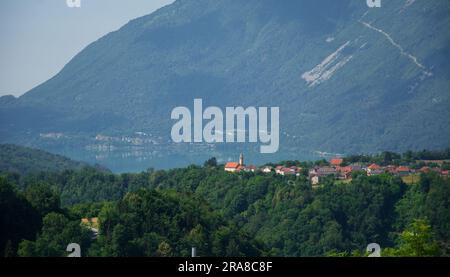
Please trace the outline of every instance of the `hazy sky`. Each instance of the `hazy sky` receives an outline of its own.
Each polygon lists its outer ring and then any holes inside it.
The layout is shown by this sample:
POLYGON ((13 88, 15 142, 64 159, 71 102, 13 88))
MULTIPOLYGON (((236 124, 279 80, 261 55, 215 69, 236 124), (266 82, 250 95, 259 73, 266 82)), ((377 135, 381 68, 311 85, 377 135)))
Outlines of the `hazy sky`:
POLYGON ((0 96, 10 94, 18 96, 52 77, 61 70, 68 61, 90 43, 104 35, 121 27, 130 20, 150 13, 161 7, 173 2, 175 0, 81 0, 81 8, 69 8, 65 0, 0 0, 0 96))

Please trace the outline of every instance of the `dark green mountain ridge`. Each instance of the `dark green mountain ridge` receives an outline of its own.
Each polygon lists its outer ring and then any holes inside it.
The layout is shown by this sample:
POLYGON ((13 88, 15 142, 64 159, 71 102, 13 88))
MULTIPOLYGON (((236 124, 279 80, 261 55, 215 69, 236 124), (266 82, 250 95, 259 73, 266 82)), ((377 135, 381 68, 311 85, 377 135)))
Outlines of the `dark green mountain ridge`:
POLYGON ((9 144, 0 144, 0 172, 16 173, 26 175, 31 173, 48 172, 61 172, 65 170, 78 170, 90 166, 86 163, 75 161, 63 156, 52 154, 41 150, 9 144))

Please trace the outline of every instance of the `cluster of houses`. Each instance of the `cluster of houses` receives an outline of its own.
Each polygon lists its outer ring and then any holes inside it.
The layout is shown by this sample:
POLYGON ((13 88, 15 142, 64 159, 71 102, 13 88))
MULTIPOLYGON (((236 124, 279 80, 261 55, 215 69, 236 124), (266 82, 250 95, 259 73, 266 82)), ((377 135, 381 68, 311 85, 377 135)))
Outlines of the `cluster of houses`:
POLYGON ((359 164, 353 164, 346 166, 342 166, 344 161, 340 158, 335 158, 330 160, 330 166, 314 167, 309 170, 309 177, 312 184, 318 184, 320 179, 321 178, 333 175, 338 179, 343 180, 347 180, 351 178, 353 172, 365 172, 369 176, 373 176, 382 174, 386 173, 402 177, 418 173, 427 173, 431 171, 434 171, 444 176, 449 176, 449 170, 442 170, 438 167, 430 168, 432 167, 425 166, 419 169, 413 169, 408 166, 399 166, 393 165, 381 166, 377 164, 373 163, 369 165, 359 164))
POLYGON ((302 169, 301 167, 291 166, 293 167, 275 166, 277 167, 268 166, 264 166, 259 168, 253 165, 248 166, 244 164, 244 157, 242 153, 241 154, 239 160, 239 162, 229 162, 225 164, 224 170, 228 172, 254 172, 259 171, 265 173, 269 173, 274 172, 277 174, 285 176, 286 175, 294 175, 299 176, 302 169))
MULTIPOLYGON (((350 180, 353 172, 365 172, 368 176, 372 176, 387 173, 402 177, 418 173, 427 173, 431 171, 434 171, 444 176, 449 176, 449 170, 442 170, 438 167, 433 168, 426 166, 419 169, 413 169, 408 166, 394 166, 396 165, 381 166, 374 163, 369 165, 360 163, 357 163, 343 166, 344 160, 341 158, 334 158, 329 161, 329 165, 323 166, 315 166, 308 169, 308 176, 313 186, 319 184, 320 179, 330 176, 334 176, 336 179, 343 180, 350 180)), ((244 158, 242 153, 240 156, 239 162, 228 162, 225 166, 224 170, 228 172, 254 172, 259 171, 263 173, 269 173, 274 172, 279 175, 287 176, 289 175, 300 176, 303 168, 295 166, 287 167, 280 165, 274 167, 270 166, 265 166, 258 168, 252 165, 247 167, 244 163, 244 158)))

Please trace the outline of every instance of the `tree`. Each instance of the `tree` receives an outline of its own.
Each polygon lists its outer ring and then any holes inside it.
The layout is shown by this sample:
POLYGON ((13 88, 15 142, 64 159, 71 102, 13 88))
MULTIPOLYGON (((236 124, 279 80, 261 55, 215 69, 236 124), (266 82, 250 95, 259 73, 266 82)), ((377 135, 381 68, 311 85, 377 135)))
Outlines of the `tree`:
POLYGON ((172 256, 172 249, 170 245, 166 242, 164 241, 160 243, 157 250, 157 256, 162 257, 168 257, 172 256))
POLYGON ((209 160, 205 161, 204 166, 205 167, 209 167, 213 168, 217 167, 218 163, 217 165, 217 161, 215 157, 210 158, 209 160))
POLYGON ((114 229, 112 235, 112 246, 113 253, 111 253, 112 256, 119 257, 123 257, 130 256, 129 246, 129 242, 132 238, 130 232, 124 225, 120 224, 119 224, 114 227, 114 229))
POLYGON ((16 256, 16 251, 15 251, 13 246, 11 240, 8 240, 5 247, 4 252, 4 257, 12 257, 16 256))
POLYGON ((390 256, 413 257, 434 257, 440 255, 440 250, 438 245, 434 238, 431 227, 426 220, 420 219, 415 219, 411 224, 400 236, 400 247, 396 249, 391 249, 389 248, 383 251, 383 256, 390 256))
POLYGON ((76 243, 80 245, 82 250, 87 249, 90 243, 90 232, 82 226, 81 228, 79 221, 70 221, 67 217, 62 214, 51 212, 44 217, 42 230, 35 242, 25 240, 20 243, 18 254, 22 256, 57 257, 67 256, 66 248, 69 243, 76 243))
POLYGON ((21 257, 36 257, 35 248, 34 242, 27 240, 23 240, 19 245, 18 252, 18 256, 21 257))
POLYGON ((15 187, 4 178, 0 176, 0 256, 10 255, 16 252, 19 242, 23 239, 34 240, 37 232, 40 228, 41 224, 41 219, 38 212, 31 205, 20 193, 16 191, 15 187))
POLYGON ((194 228, 192 229, 186 237, 188 242, 191 246, 192 247, 196 247, 199 252, 204 253, 208 250, 204 248, 207 244, 207 238, 205 235, 204 227, 199 224, 194 228))
POLYGON ((116 207, 115 203, 106 203, 102 208, 99 214, 100 226, 100 231, 102 234, 106 239, 106 240, 110 240, 112 237, 113 230, 114 226, 118 223, 119 219, 119 214, 116 208, 116 207))
POLYGON ((33 184, 27 187, 24 194, 26 199, 30 202, 33 207, 43 216, 51 212, 56 212, 60 211, 60 197, 48 184, 41 182, 42 183, 33 184))

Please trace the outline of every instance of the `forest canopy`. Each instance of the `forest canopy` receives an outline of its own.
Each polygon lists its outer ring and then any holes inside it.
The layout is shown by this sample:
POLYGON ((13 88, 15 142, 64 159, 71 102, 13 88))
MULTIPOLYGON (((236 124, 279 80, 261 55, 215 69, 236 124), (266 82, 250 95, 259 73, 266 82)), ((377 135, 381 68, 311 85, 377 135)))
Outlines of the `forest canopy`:
POLYGON ((448 256, 450 252, 450 179, 434 172, 422 173, 415 183, 406 185, 400 177, 388 174, 374 176, 356 175, 350 182, 342 182, 333 178, 325 178, 319 186, 313 187, 306 175, 286 176, 248 172, 228 173, 212 158, 202 166, 190 166, 186 168, 167 170, 150 170, 139 173, 116 174, 90 167, 53 172, 22 174, 3 172, 0 181, 0 256, 67 256, 66 247, 69 243, 80 243, 83 256, 189 256, 192 247, 196 247, 199 256, 355 256, 368 255, 365 251, 368 244, 379 243, 385 256, 448 256), (81 218, 98 218, 99 223, 97 235, 81 223, 81 218))

